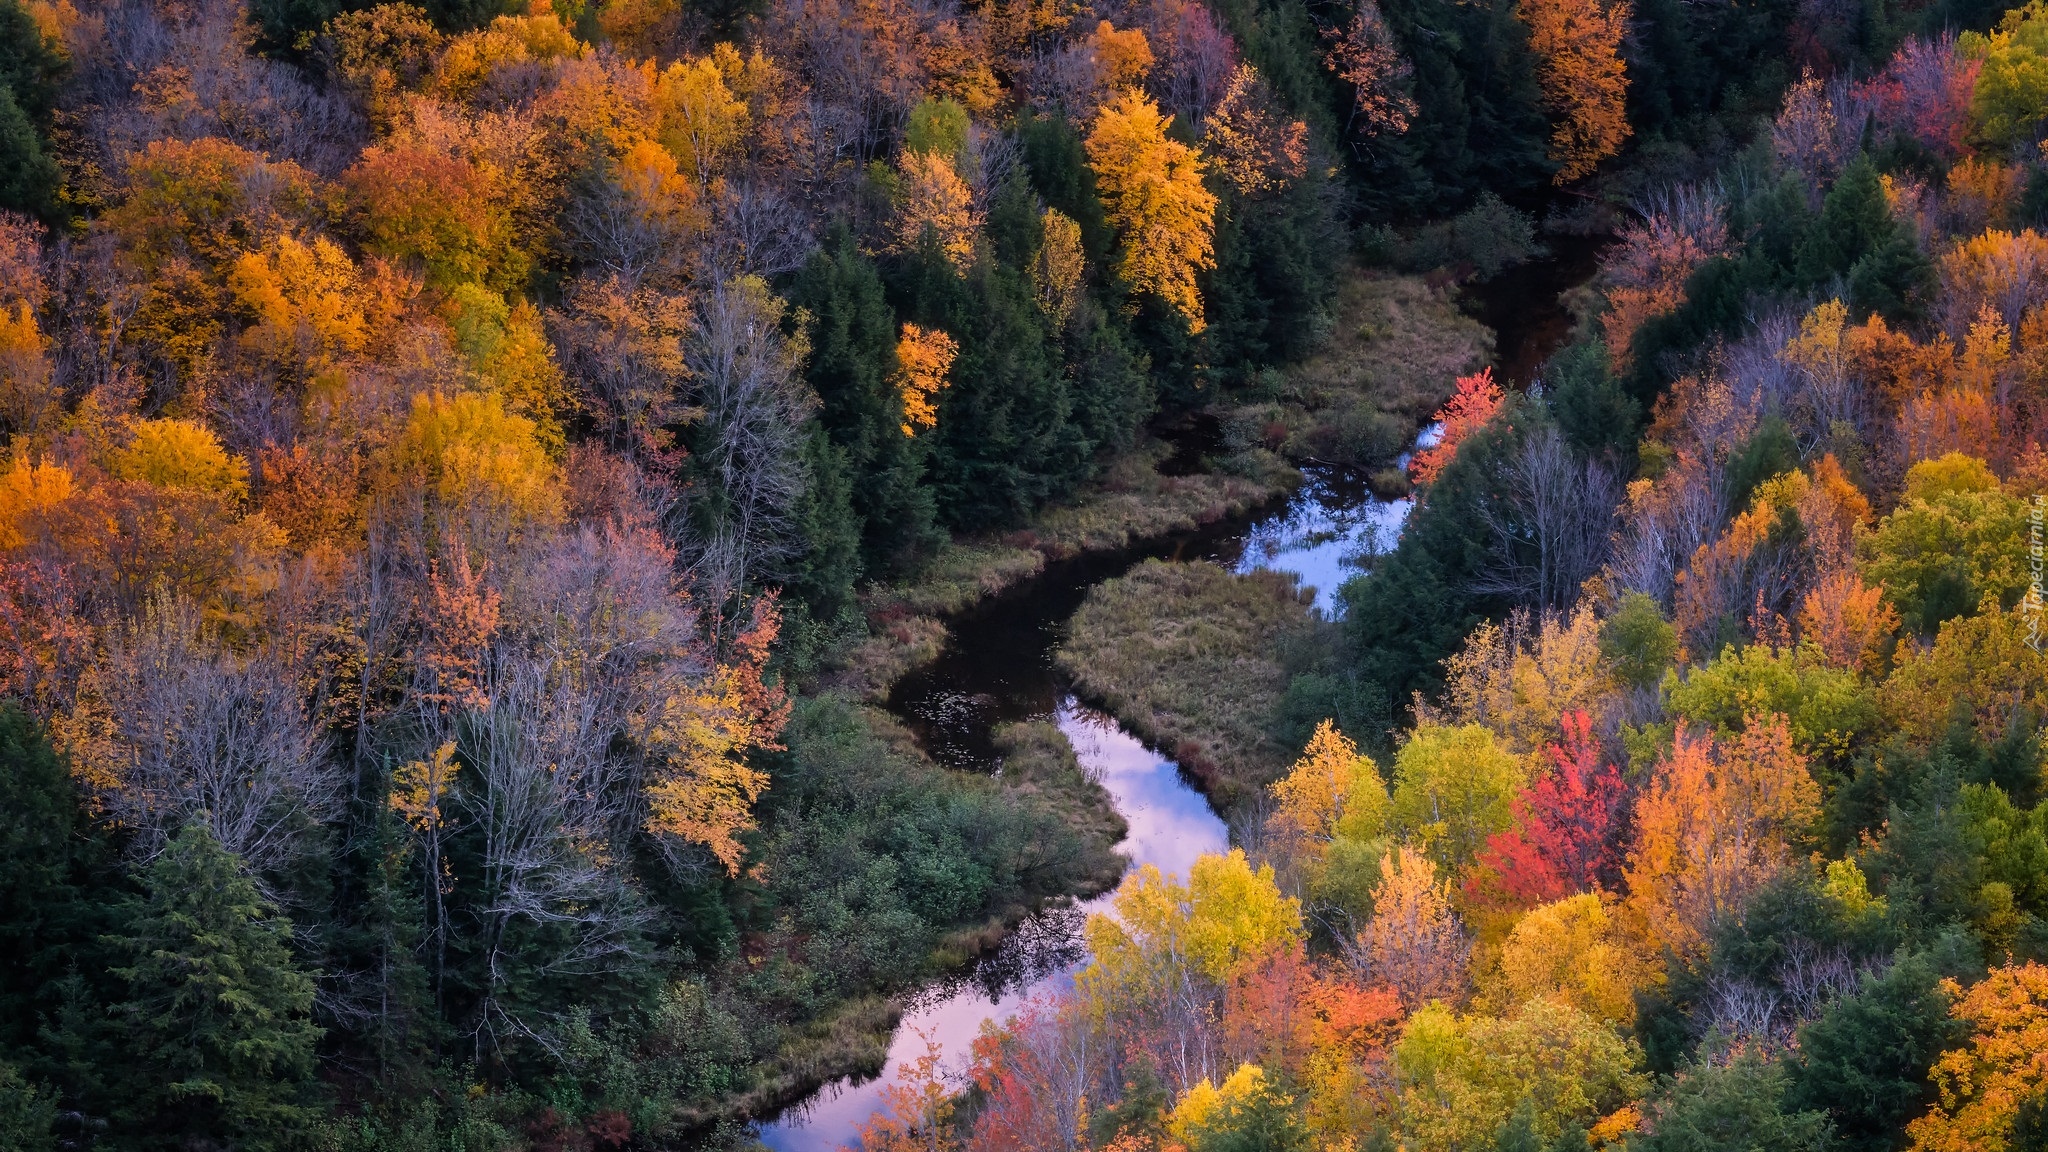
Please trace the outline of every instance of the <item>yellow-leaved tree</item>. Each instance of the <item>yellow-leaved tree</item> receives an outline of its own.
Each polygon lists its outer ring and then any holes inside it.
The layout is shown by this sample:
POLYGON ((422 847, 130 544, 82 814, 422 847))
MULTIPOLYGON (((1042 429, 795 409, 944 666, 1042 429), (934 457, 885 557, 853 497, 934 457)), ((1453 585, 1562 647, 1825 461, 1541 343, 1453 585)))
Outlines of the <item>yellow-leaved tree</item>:
POLYGON ((135 422, 131 443, 113 455, 111 471, 121 479, 146 482, 162 488, 197 490, 239 499, 248 492, 248 464, 225 450, 207 426, 190 420, 163 418, 135 422))
POLYGON ((1512 1017, 1458 1016, 1444 1005, 1430 1005, 1412 1016, 1394 1052, 1397 1092, 1394 1120, 1400 1147, 1415 1152, 1443 1152, 1487 1146, 1520 1105, 1529 1109, 1527 1118, 1538 1142, 1549 1145, 1570 1127, 1588 1128, 1642 1096, 1649 1086, 1640 1046, 1606 1024, 1564 1004, 1538 998, 1512 1017))
POLYGON ((1063 326, 1079 304, 1085 267, 1085 255, 1079 224, 1056 209, 1046 208, 1041 217, 1042 240, 1031 264, 1030 273, 1038 303, 1057 326, 1063 326))
POLYGON ((1178 1092, 1216 1074, 1221 1056, 1215 1029, 1224 989, 1235 976, 1302 937, 1300 902, 1280 894, 1271 867, 1252 869, 1242 849, 1224 855, 1206 854, 1194 861, 1185 884, 1148 863, 1128 874, 1113 899, 1114 915, 1092 914, 1083 933, 1095 960, 1076 977, 1076 988, 1094 1016, 1125 1035, 1171 1037, 1160 1050, 1167 1055, 1163 1071, 1178 1092))
POLYGON ((338 356, 362 351, 368 337, 362 280, 355 266, 343 250, 324 236, 315 236, 310 244, 284 234, 272 240, 261 252, 242 255, 229 272, 228 283, 237 303, 253 322, 240 337, 244 347, 264 359, 301 368, 308 372, 318 371, 338 356))
POLYGON ((790 711, 782 690, 764 680, 762 673, 781 622, 772 596, 756 601, 748 626, 736 637, 729 659, 718 663, 701 683, 678 686, 661 701, 640 735, 649 753, 647 830, 658 836, 672 836, 705 847, 733 876, 738 874, 744 850, 737 836, 757 826, 752 807, 770 782, 766 773, 747 762, 748 752, 780 750, 777 740, 790 711))
POLYGON ((1202 307, 1195 280, 1197 271, 1214 267, 1213 238, 1216 197, 1203 184, 1204 160, 1197 150, 1166 135, 1170 120, 1148 96, 1127 90, 1101 108, 1084 145, 1099 191, 1123 245, 1118 272, 1133 289, 1157 295, 1186 319, 1193 332, 1204 328, 1202 307))
POLYGON ((953 158, 940 152, 905 150, 899 161, 900 186, 895 221, 896 249, 911 252, 921 244, 928 232, 954 268, 963 270, 972 261, 977 231, 982 223, 982 214, 975 209, 972 191, 960 175, 953 158))
POLYGON ((1630 939, 1604 897, 1596 893, 1581 893, 1532 909, 1518 920, 1502 945, 1497 967, 1483 984, 1483 996, 1488 1005, 1505 1012, 1540 996, 1563 1003, 1598 1019, 1626 1025, 1635 1021, 1635 992, 1655 979, 1655 969, 1630 939))
POLYGON ((504 517, 504 525, 514 529, 557 520, 564 508, 557 467, 541 445, 535 422, 507 411, 503 399, 496 394, 467 392, 449 396, 426 393, 416 397, 405 428, 387 451, 386 470, 392 483, 413 488, 432 498, 444 511, 471 519, 504 517))
POLYGON ((749 109, 730 90, 717 61, 708 56, 670 64, 667 69, 656 74, 652 62, 642 66, 650 78, 650 97, 661 145, 700 180, 709 180, 743 145, 749 122, 749 109))
POLYGON ((935 395, 949 384, 948 374, 958 351, 957 342, 942 330, 926 328, 906 321, 901 328, 894 381, 903 406, 904 420, 902 430, 905 436, 914 436, 917 429, 934 427, 937 421, 935 395))
POLYGON ((1282 862, 1282 871, 1311 891, 1319 886, 1330 844, 1340 837, 1359 842, 1371 841, 1385 831, 1390 803, 1385 783, 1372 759, 1364 755, 1328 719, 1321 722, 1289 774, 1269 788, 1276 806, 1266 825, 1272 841, 1271 855, 1282 862))

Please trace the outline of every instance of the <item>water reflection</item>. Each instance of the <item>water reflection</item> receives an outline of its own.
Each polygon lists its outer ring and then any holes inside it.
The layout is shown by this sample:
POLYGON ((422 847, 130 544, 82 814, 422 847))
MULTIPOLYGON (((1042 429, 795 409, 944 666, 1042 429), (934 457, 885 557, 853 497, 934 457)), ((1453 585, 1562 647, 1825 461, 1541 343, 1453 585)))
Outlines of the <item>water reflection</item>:
MULTIPOLYGON (((901 679, 888 703, 936 760, 961 771, 995 771, 1000 763, 992 732, 1006 722, 1053 719, 1067 737, 1083 767, 1098 777, 1129 824, 1120 848, 1134 866, 1149 864, 1184 878, 1198 856, 1227 849, 1227 828, 1172 761, 1148 749, 1110 718, 1069 696, 1052 660, 1065 624, 1091 588, 1150 556, 1178 560, 1208 559, 1240 572, 1263 569, 1294 573, 1317 589, 1317 607, 1333 613, 1336 589, 1369 558, 1392 548, 1411 502, 1375 498, 1359 472, 1336 465, 1305 466, 1304 484, 1285 506, 1233 531, 1228 525, 1124 554, 1082 556, 950 620, 951 640, 936 660, 901 679)), ((761 1129, 761 1140, 778 1152, 823 1152, 851 1142, 905 1062, 924 1055, 926 1035, 941 1044, 949 1069, 963 1068, 983 1021, 1011 1016, 1032 995, 1066 988, 1087 958, 1079 934, 1088 914, 1108 907, 1108 896, 1042 912, 968 970, 926 987, 910 999, 880 1078, 862 1082, 840 1081, 761 1129)))
POLYGON ((1359 573, 1371 558, 1393 549, 1413 499, 1382 500, 1373 495, 1358 470, 1332 465, 1304 465, 1304 481, 1283 512, 1254 524, 1231 568, 1241 574, 1260 569, 1293 573, 1315 591, 1314 607, 1333 616, 1340 611, 1335 591, 1349 578, 1359 573))
MULTIPOLYGON (((924 1055, 926 1035, 940 1043, 949 1069, 963 1067, 983 1021, 1011 1016, 1031 995, 1067 988, 1086 958, 1078 933, 1088 914, 1107 908, 1107 895, 1081 904, 1051 909, 1032 919, 971 972, 926 989, 914 999, 893 1039, 881 1078, 860 1083, 845 1081, 829 1086, 805 1105, 762 1128, 761 1141, 779 1152, 821 1152, 852 1141, 859 1126, 880 1103, 880 1094, 905 1062, 924 1055)), ((1072 744, 1082 767, 1099 779, 1127 820, 1129 832, 1119 848, 1135 866, 1149 863, 1184 877, 1198 856, 1224 850, 1228 839, 1225 825, 1169 759, 1152 752, 1105 715, 1067 696, 1059 700, 1052 717, 1072 744)))

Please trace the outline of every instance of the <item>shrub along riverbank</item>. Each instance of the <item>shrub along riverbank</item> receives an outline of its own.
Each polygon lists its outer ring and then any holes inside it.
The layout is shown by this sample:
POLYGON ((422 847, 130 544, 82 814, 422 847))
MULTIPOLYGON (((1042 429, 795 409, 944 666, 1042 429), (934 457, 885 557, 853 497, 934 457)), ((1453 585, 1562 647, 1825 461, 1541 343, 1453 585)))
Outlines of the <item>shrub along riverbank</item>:
POLYGON ((1125 866, 1113 849, 1126 830, 1106 791, 1080 767, 1063 736, 1049 724, 1013 725, 999 736, 1005 769, 994 777, 951 771, 933 762, 894 718, 834 691, 798 700, 780 753, 771 758, 755 867, 735 902, 728 961, 688 991, 697 1023, 678 1042, 693 1051, 701 1089, 695 1101, 698 1122, 733 1122, 790 1104, 836 1078, 879 1073, 901 1009, 894 996, 965 964, 997 943, 1020 919, 1053 900, 1090 897, 1114 887, 1125 866))

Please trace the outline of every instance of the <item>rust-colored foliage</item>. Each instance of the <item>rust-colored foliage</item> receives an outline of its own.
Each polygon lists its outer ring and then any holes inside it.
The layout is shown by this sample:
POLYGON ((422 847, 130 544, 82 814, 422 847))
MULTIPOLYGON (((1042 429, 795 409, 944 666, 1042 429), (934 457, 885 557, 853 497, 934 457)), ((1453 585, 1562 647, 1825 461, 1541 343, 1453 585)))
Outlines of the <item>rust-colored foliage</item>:
POLYGON ((1413 67, 1401 54, 1375 0, 1360 0, 1349 23, 1340 31, 1327 33, 1331 41, 1324 64, 1354 90, 1352 122, 1364 136, 1405 134, 1419 109, 1404 87, 1413 67))
POLYGON ((948 375, 958 351, 958 343, 945 332, 905 322, 896 348, 897 366, 894 381, 903 409, 903 434, 913 437, 918 429, 934 427, 937 422, 936 394, 949 385, 948 375))
POLYGON ((1560 166, 1554 180, 1562 185, 1590 175, 1600 161, 1616 154, 1632 132, 1626 113, 1627 80, 1619 49, 1633 10, 1628 0, 1532 0, 1517 9, 1530 30, 1530 46, 1542 62, 1537 73, 1546 99, 1558 117, 1551 139, 1550 159, 1560 166))
POLYGON ((1791 842, 1808 828, 1818 814, 1819 790, 1793 743, 1785 717, 1752 716, 1741 733, 1725 744, 1708 733, 1692 734, 1680 720, 1669 753, 1661 760, 1635 811, 1636 840, 1626 869, 1630 906, 1641 916, 1653 944, 1683 956, 1698 955, 1715 923, 1737 911, 1750 896, 1792 862, 1791 842))
POLYGON ((2016 965, 2008 962, 1965 991, 1950 979, 1943 988, 1954 1003, 1950 1013, 1973 1030, 1966 1047, 1942 1053, 1930 1073, 1940 1098, 1927 1115, 1913 1121, 1907 1128, 1913 1152, 2005 1152, 2013 1147, 2014 1123, 2022 1107, 2037 1100, 2048 1083, 2048 968, 2032 961, 2016 965))
POLYGON ((1500 410, 1504 402, 1504 394, 1493 378, 1491 366, 1475 374, 1457 378, 1454 395, 1435 414, 1434 418, 1442 427, 1435 443, 1416 452, 1410 462, 1410 475, 1418 485, 1425 485, 1434 481, 1454 458, 1459 443, 1490 421, 1500 410))

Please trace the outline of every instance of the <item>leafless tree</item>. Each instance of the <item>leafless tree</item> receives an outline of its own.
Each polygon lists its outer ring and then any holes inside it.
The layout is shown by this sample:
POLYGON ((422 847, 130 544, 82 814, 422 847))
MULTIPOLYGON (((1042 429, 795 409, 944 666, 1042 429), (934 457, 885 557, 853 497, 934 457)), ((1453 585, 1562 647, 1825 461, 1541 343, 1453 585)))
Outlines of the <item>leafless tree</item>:
POLYGON ((695 528, 686 556, 707 604, 721 605, 792 552, 796 545, 788 520, 807 483, 801 428, 817 402, 800 375, 805 346, 781 332, 783 305, 757 278, 741 277, 714 283, 702 296, 700 322, 685 352, 703 417, 698 457, 713 483, 693 489, 690 518, 695 528))
POLYGON ((123 0, 74 25, 71 46, 75 71, 65 99, 88 130, 83 142, 93 150, 108 176, 119 178, 125 159, 155 140, 188 140, 214 135, 274 159, 292 161, 316 172, 333 176, 353 159, 366 136, 366 126, 344 97, 309 84, 295 66, 253 53, 255 31, 242 5, 229 0, 204 0, 188 5, 166 5, 140 0, 123 0))
POLYGON ((596 267, 631 284, 670 281, 682 275, 690 252, 688 222, 667 205, 651 202, 645 189, 625 187, 617 178, 615 162, 598 150, 590 166, 577 180, 563 216, 562 229, 569 246, 596 267))
POLYGON ((733 179, 725 182, 712 205, 711 258, 719 273, 726 276, 757 275, 768 279, 801 269, 817 243, 804 211, 771 185, 747 179, 733 179))
POLYGON ((1782 1048, 1790 1037, 1782 1019, 1782 998, 1780 990, 1770 985, 1717 973, 1709 979, 1698 1022, 1704 1034, 1719 1037, 1724 1044, 1743 1043, 1759 1044, 1770 1050, 1782 1048))
POLYGON ((970 123, 963 152, 964 168, 968 175, 974 211, 985 217, 993 201, 1021 160, 1021 145, 1012 134, 990 129, 978 123, 970 123))
POLYGON ((1531 430, 1513 456, 1500 467, 1494 498, 1481 503, 1480 517, 1491 537, 1488 562, 1474 585, 1478 592, 1507 596, 1517 603, 1562 609, 1576 598, 1580 585, 1604 563, 1621 488, 1612 472, 1600 463, 1578 458, 1555 428, 1547 425, 1531 430))
POLYGON ((308 847, 307 829, 338 814, 347 789, 330 757, 324 756, 297 685, 267 650, 245 655, 229 651, 203 623, 197 604, 160 589, 139 619, 112 630, 103 655, 85 674, 78 707, 62 724, 67 743, 110 814, 135 832, 134 847, 143 858, 153 858, 186 821, 201 820, 220 843, 246 863, 270 897, 277 897, 276 876, 308 847))
POLYGON ((478 931, 485 983, 474 1026, 478 1059, 521 1037, 553 1050, 568 1005, 535 1005, 516 995, 513 986, 522 979, 591 977, 614 973, 646 961, 645 914, 622 870, 608 862, 616 850, 617 809, 625 800, 621 769, 599 701, 565 681, 548 662, 524 653, 501 652, 492 669, 489 707, 462 724, 461 755, 477 778, 459 797, 480 837, 478 931), (527 932, 545 932, 551 947, 535 948, 527 932))

